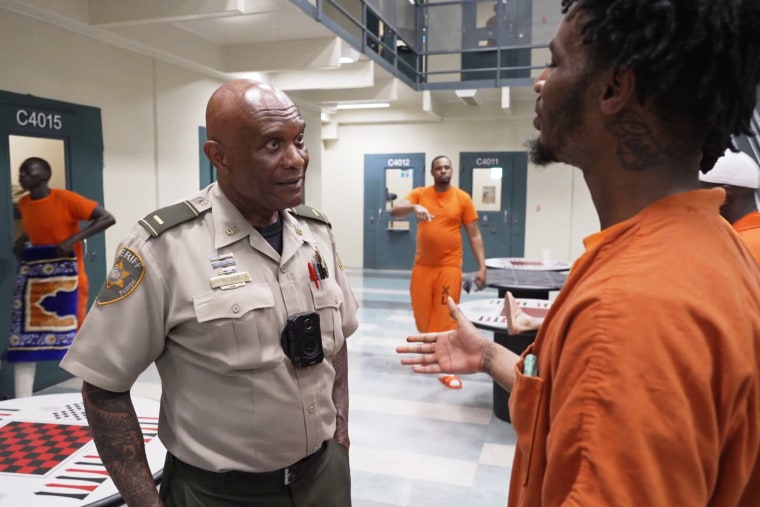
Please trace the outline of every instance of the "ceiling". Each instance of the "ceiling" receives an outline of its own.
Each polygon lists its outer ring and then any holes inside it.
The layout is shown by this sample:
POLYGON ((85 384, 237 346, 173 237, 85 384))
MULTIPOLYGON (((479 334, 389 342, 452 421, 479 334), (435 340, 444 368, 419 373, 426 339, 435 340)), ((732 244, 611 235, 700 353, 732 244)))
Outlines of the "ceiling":
POLYGON ((459 120, 531 113, 535 97, 530 87, 484 89, 457 94, 456 90, 415 91, 336 37, 334 33, 286 0, 0 0, 0 8, 31 17, 88 37, 220 79, 247 77, 267 81, 284 90, 298 100, 321 110, 324 122, 353 123, 459 120), (391 104, 389 108, 366 110, 337 110, 340 104, 382 100, 391 104), (359 58, 354 63, 340 63, 340 57, 350 53, 359 58))

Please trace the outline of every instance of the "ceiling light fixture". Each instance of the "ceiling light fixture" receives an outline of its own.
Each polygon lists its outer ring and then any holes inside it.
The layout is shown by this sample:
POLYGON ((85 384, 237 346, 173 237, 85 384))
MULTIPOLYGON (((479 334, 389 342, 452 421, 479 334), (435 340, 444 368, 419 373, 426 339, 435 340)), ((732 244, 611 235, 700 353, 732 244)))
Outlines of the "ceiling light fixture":
POLYGON ((366 103, 343 103, 336 106, 338 110, 355 109, 387 108, 390 107, 390 103, 386 102, 368 102, 366 103))

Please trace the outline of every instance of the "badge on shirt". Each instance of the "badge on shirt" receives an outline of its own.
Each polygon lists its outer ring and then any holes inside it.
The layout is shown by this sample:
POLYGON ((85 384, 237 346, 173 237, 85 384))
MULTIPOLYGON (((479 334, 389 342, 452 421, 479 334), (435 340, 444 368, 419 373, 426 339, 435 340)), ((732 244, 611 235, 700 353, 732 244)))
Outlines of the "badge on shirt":
POLYGON ((131 294, 142 281, 145 271, 144 263, 139 254, 127 247, 121 247, 117 255, 114 263, 112 267, 109 271, 104 285, 96 299, 97 305, 104 305, 113 303, 122 300, 131 294))
POLYGON ((210 260, 212 267, 216 272, 218 276, 211 277, 209 281, 212 288, 219 288, 223 290, 227 290, 241 287, 252 280, 251 275, 247 272, 237 272, 235 260, 233 254, 229 253, 211 257, 210 260))

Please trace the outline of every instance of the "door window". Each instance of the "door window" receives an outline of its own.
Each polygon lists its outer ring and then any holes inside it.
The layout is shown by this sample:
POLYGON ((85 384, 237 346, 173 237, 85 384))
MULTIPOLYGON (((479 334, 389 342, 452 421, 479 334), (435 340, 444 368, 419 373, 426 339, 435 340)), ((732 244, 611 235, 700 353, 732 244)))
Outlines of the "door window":
MULTIPOLYGON (((395 205, 405 198, 413 189, 413 169, 409 168, 385 168, 385 183, 386 195, 385 210, 387 212, 395 205)), ((408 217, 399 219, 389 218, 388 229, 399 230, 410 230, 410 223, 408 217)))
POLYGON ((473 168, 473 187, 472 196, 475 207, 477 211, 500 211, 502 199, 502 183, 503 171, 501 167, 491 167, 489 168, 473 168))
POLYGON ((30 157, 38 157, 46 160, 51 165, 51 178, 49 184, 51 188, 66 189, 67 173, 65 153, 65 142, 61 139, 13 135, 9 135, 10 171, 10 177, 14 210, 14 228, 13 235, 14 239, 21 235, 23 231, 17 207, 18 201, 25 192, 18 183, 19 169, 24 160, 30 157))

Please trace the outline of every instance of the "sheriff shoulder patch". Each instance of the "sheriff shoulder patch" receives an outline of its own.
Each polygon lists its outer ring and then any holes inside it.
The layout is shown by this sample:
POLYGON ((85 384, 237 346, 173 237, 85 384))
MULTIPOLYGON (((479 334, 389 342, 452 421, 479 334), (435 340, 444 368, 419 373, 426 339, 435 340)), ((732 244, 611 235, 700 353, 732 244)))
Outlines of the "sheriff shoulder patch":
POLYGON ((114 303, 123 299, 130 295, 142 281, 145 271, 144 263, 140 256, 134 251, 127 247, 121 247, 117 255, 114 263, 108 274, 105 282, 101 290, 96 299, 97 305, 104 305, 114 303))

